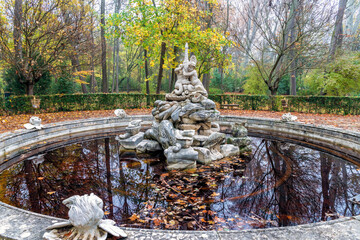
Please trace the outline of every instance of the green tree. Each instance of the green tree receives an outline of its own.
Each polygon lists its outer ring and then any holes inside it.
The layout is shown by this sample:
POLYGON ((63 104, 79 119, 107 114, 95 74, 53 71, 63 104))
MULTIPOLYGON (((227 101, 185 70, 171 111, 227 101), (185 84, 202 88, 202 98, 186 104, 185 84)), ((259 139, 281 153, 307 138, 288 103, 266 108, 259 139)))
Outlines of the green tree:
POLYGON ((76 92, 78 88, 73 79, 72 75, 68 72, 64 70, 63 70, 57 80, 53 82, 51 89, 53 94, 72 94, 76 92))
POLYGON ((316 69, 311 71, 304 79, 304 85, 301 94, 306 95, 320 95, 341 96, 345 96, 359 95, 360 91, 360 54, 357 53, 353 54, 350 53, 339 56, 330 63, 325 65, 323 69, 316 69), (326 68, 326 71, 322 70, 326 68))
POLYGON ((244 92, 247 94, 266 95, 267 95, 268 91, 268 88, 266 84, 263 80, 261 76, 261 74, 256 66, 249 66, 247 72, 247 79, 244 85, 244 92))
MULTIPOLYGON (((15 68, 8 68, 3 74, 3 78, 6 84, 5 91, 17 95, 24 95, 26 94, 26 90, 25 86, 20 83, 24 80, 20 79, 19 80, 19 76, 16 72, 15 68)), ((51 81, 51 76, 49 71, 45 71, 39 79, 36 85, 35 85, 33 94, 36 95, 45 95, 51 93, 50 91, 51 81)))
POLYGON ((17 0, 14 5, 12 1, 4 0, 3 5, 5 9, 2 13, 0 19, 0 47, 2 59, 6 62, 9 67, 14 69, 18 81, 25 86, 26 94, 30 95, 34 95, 34 86, 42 79, 44 74, 46 74, 50 71, 56 71, 58 66, 62 63, 66 51, 76 39, 81 38, 85 31, 88 21, 86 14, 87 8, 81 1, 61 0, 37 0, 33 1, 29 0, 17 0))
MULTIPOLYGON (((200 11, 187 0, 165 0, 155 3, 155 1, 135 0, 130 0, 128 8, 120 14, 112 16, 108 21, 108 25, 112 26, 114 33, 121 36, 125 46, 135 45, 140 46, 145 49, 147 54, 146 58, 149 62, 150 67, 158 66, 157 83, 157 93, 159 93, 160 89, 163 70, 175 68, 178 64, 177 60, 178 50, 182 49, 187 41, 191 50, 196 56, 198 60, 198 67, 199 77, 203 74, 224 61, 226 56, 221 50, 228 42, 224 36, 215 28, 206 28, 202 19, 211 13, 204 11, 200 11)), ((205 1, 216 6, 216 1, 205 1)))

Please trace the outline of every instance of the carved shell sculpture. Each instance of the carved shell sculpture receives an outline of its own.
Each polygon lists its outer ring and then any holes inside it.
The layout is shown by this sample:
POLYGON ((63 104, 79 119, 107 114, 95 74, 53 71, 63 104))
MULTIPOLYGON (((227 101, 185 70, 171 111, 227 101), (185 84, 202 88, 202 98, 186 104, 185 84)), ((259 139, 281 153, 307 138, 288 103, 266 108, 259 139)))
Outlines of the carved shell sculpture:
POLYGON ((126 117, 127 116, 126 112, 122 109, 116 109, 114 112, 114 113, 117 117, 121 118, 121 119, 126 117))
POLYGON ((297 117, 293 115, 290 114, 292 113, 286 113, 282 115, 281 120, 281 121, 286 122, 293 122, 297 120, 297 117))
POLYGON ((118 227, 116 226, 114 221, 107 219, 106 220, 102 219, 104 215, 103 208, 103 201, 98 197, 92 193, 89 195, 84 195, 82 196, 76 195, 64 200, 63 202, 69 209, 68 216, 69 214, 69 220, 55 224, 47 228, 47 230, 53 230, 50 232, 46 232, 43 237, 45 240, 60 240, 64 239, 71 240, 106 240, 108 233, 116 237, 127 237, 126 233, 118 227))
POLYGON ((43 125, 41 123, 41 119, 39 117, 35 117, 35 116, 30 118, 29 123, 25 124, 24 125, 25 128, 31 130, 29 129, 34 129, 34 128, 38 129, 38 130, 43 128, 43 125))

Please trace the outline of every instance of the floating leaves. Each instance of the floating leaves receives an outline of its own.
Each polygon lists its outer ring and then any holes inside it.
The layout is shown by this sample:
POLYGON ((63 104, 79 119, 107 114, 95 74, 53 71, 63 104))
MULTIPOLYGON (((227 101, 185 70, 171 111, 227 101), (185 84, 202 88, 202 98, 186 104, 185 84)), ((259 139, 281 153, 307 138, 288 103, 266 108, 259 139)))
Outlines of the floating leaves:
POLYGON ((174 170, 169 172, 161 173, 153 178, 153 182, 150 186, 156 194, 151 197, 147 202, 144 202, 141 210, 131 216, 130 219, 136 225, 139 223, 144 223, 146 227, 158 229, 178 229, 201 230, 208 230, 217 229, 220 224, 227 224, 227 220, 217 217, 217 212, 211 209, 212 204, 223 201, 220 197, 220 193, 217 192, 220 184, 222 184, 225 179, 229 179, 228 175, 239 169, 243 169, 245 166, 244 160, 236 158, 227 158, 222 160, 214 162, 208 166, 200 166, 196 169, 181 171, 174 170), (158 202, 159 198, 164 204, 158 202))

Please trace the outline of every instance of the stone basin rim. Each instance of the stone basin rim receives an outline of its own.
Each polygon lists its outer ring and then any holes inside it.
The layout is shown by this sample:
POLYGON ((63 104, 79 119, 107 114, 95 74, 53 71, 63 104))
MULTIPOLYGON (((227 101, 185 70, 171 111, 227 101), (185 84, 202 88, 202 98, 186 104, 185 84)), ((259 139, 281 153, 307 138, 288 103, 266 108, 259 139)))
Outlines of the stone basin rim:
MULTIPOLYGON (((211 237, 215 239, 229 239, 256 238, 260 235, 269 237, 271 239, 285 239, 284 236, 300 234, 301 237, 304 231, 309 231, 316 236, 320 236, 324 237, 324 231, 330 232, 335 236, 344 236, 350 228, 352 232, 352 237, 356 236, 360 238, 360 215, 348 217, 322 222, 305 224, 294 226, 259 229, 220 231, 159 230, 136 228, 123 228, 129 235, 128 239, 174 239, 207 239, 211 237), (334 230, 329 231, 329 227, 334 230)), ((284 133, 300 137, 309 136, 314 142, 328 139, 329 144, 334 144, 342 148, 347 147, 354 152, 355 157, 360 157, 360 133, 356 132, 323 125, 319 126, 297 122, 281 122, 281 120, 260 118, 226 115, 222 115, 218 122, 223 126, 227 126, 235 122, 246 122, 250 131, 266 132, 266 130, 281 133, 281 130, 287 129, 284 133), (335 139, 329 139, 330 136, 335 139)), ((122 119, 115 117, 97 118, 62 122, 44 125, 44 130, 20 130, 0 134, 0 166, 4 163, 2 159, 2 155, 6 156, 6 143, 17 137, 27 136, 28 134, 35 133, 49 134, 49 139, 52 139, 51 135, 60 136, 67 136, 71 137, 77 130, 70 128, 77 125, 79 132, 88 132, 101 129, 109 132, 116 127, 125 127, 130 119, 140 119, 144 121, 144 125, 149 125, 153 117, 149 115, 133 115, 122 119)), ((41 239, 46 227, 62 219, 41 214, 14 207, 0 201, 0 239, 41 239), (23 227, 25 223, 27 227, 23 227)), ((12 144, 17 144, 16 140, 12 144)), ((45 139, 39 139, 40 142, 45 139)), ((33 138, 29 136, 29 140, 33 138)))

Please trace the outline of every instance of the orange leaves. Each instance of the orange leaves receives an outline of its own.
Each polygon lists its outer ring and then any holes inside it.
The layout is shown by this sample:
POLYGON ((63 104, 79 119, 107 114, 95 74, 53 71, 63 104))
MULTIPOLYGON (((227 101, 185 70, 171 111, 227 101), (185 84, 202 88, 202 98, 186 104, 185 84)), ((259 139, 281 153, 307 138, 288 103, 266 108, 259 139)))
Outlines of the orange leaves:
MULTIPOLYGON (((50 113, 30 114, 26 114, 6 116, 1 116, 0 121, 0 133, 14 130, 19 129, 23 129, 23 125, 29 122, 30 116, 36 116, 42 118, 42 124, 46 124, 73 120, 93 118, 108 117, 114 116, 114 110, 101 110, 99 111, 82 111, 64 112, 50 113)), ((130 115, 146 115, 151 113, 151 109, 127 109, 126 113, 130 115)))
POLYGON ((162 175, 161 173, 161 178, 164 178, 169 176, 169 173, 163 173, 162 175))
MULTIPOLYGON (((81 111, 65 112, 51 113, 31 114, 27 114, 7 116, 2 116, 0 119, 0 133, 18 129, 22 129, 24 124, 28 122, 31 116, 37 116, 41 118, 43 124, 65 121, 92 118, 96 118, 114 116, 113 110, 102 110, 100 111, 81 111)), ((360 120, 359 116, 351 116, 349 115, 345 116, 326 114, 293 113, 298 117, 299 121, 306 124, 325 125, 335 126, 340 128, 352 130, 356 131, 360 131, 360 120)), ((222 115, 232 115, 253 117, 257 117, 279 119, 284 112, 255 111, 249 110, 234 110, 220 109, 222 115)), ((127 109, 126 112, 129 115, 144 115, 151 114, 151 109, 127 109)), ((188 173, 198 174, 207 170, 205 169, 191 170, 188 173)))
POLYGON ((160 225, 163 221, 157 218, 153 220, 153 222, 155 225, 156 226, 160 226, 160 225))
POLYGON ((139 219, 139 215, 138 215, 134 213, 129 219, 129 220, 134 221, 138 220, 139 219))

